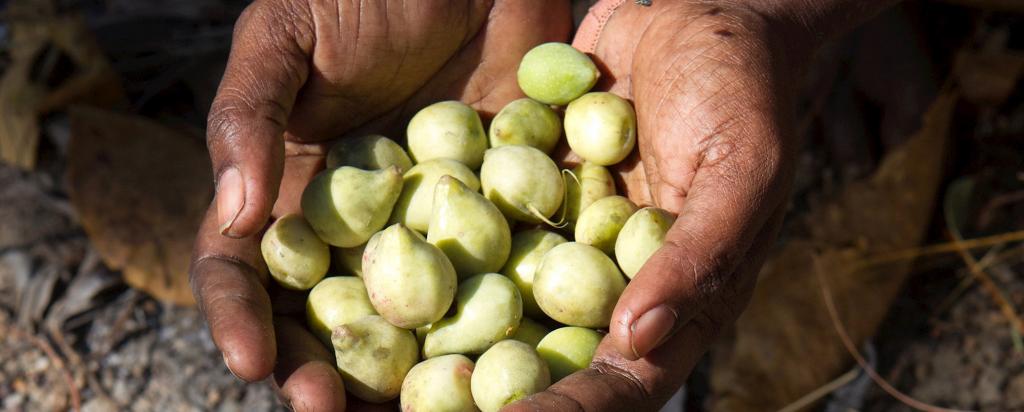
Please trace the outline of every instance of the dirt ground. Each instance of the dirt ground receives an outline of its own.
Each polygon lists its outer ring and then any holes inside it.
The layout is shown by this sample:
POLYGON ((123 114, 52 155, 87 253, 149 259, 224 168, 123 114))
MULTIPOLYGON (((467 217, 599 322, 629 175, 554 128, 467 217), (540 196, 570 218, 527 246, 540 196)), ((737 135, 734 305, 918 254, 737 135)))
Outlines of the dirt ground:
MULTIPOLYGON (((243 384, 227 371, 197 309, 164 303, 125 285, 119 272, 106 268, 89 240, 69 199, 66 175, 68 118, 59 112, 42 118, 43 137, 35 171, 22 171, 0 163, 0 377, 0 411, 87 410, 250 411, 283 410, 270 383, 243 384)), ((972 194, 977 210, 997 210, 965 225, 965 238, 1024 229, 1024 89, 1014 77, 1008 91, 995 90, 1000 80, 971 84, 969 75, 956 76, 959 49, 1017 56, 1024 52, 1024 17, 1012 13, 926 1, 912 2, 825 48, 809 75, 799 125, 805 140, 790 216, 800 216, 819 199, 833 195, 847 183, 870 173, 882 155, 919 127, 919 118, 940 89, 956 82, 966 93, 956 112, 956 132, 943 187, 966 175, 986 184, 972 194)), ((917 259, 906 284, 876 335, 866 344, 874 350, 873 364, 892 385, 921 401, 948 407, 997 411, 1024 410, 1024 345, 988 289, 963 281, 972 277, 960 259, 948 254, 917 259)), ((245 2, 212 0, 135 2, 125 0, 87 3, 82 12, 123 85, 132 113, 199 130, 222 68, 230 36, 230 24, 245 2), (187 48, 200 36, 205 47, 187 48)), ((988 271, 1011 306, 1024 309, 1024 248, 1018 243, 974 252, 978 260, 990 262, 988 271)), ((818 405, 817 410, 911 411, 861 375, 818 405)), ((938 199, 926 243, 948 241, 942 199, 938 199)), ((690 384, 688 405, 697 410, 711 400, 700 371, 690 384)), ((0 23, 0 47, 8 46, 6 23, 0 23)))

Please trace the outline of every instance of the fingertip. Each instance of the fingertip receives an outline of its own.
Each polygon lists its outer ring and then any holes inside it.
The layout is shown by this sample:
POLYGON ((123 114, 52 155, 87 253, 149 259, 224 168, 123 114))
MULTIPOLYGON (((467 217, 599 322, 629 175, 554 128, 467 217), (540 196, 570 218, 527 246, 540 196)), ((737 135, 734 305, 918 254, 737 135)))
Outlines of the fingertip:
POLYGON ((224 336, 220 345, 224 362, 231 373, 236 377, 247 382, 254 382, 262 380, 269 376, 273 372, 276 355, 276 345, 273 338, 273 331, 265 331, 259 336, 254 336, 236 333, 224 336))
POLYGON ((346 407, 346 398, 344 386, 339 374, 335 370, 333 366, 323 361, 313 360, 301 364, 284 379, 278 378, 283 396, 287 399, 290 406, 295 412, 315 412, 344 411, 346 407))

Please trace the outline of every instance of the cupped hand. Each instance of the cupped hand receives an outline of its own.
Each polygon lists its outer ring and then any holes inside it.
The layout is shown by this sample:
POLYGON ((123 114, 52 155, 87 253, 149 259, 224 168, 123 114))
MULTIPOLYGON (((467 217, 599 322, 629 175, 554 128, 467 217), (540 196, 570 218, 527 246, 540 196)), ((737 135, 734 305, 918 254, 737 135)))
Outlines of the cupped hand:
POLYGON ((259 234, 273 218, 297 210, 302 189, 323 166, 328 140, 364 131, 401 137, 406 119, 426 104, 448 99, 465 101, 486 115, 495 113, 506 103, 521 96, 514 73, 523 54, 542 42, 567 40, 571 24, 568 3, 537 0, 393 1, 259 0, 249 6, 237 22, 229 61, 208 119, 208 142, 217 183, 215 198, 199 231, 190 274, 193 292, 230 371, 248 382, 262 379, 273 373, 283 396, 293 409, 303 411, 344 410, 346 403, 342 382, 333 365, 333 355, 288 314, 287 305, 271 302, 270 285, 259 249, 259 234))
POLYGON ((624 0, 603 0, 590 11, 575 38, 574 47, 592 54, 604 76, 598 86, 632 100, 637 113, 639 155, 619 165, 620 186, 636 204, 661 207, 678 215, 663 244, 627 286, 614 311, 608 334, 599 346, 590 367, 560 381, 547 390, 510 406, 510 410, 590 411, 657 410, 675 393, 719 333, 739 316, 751 296, 758 270, 776 235, 785 211, 792 174, 795 145, 790 117, 799 69, 808 59, 817 36, 804 24, 822 15, 842 12, 841 1, 826 1, 816 10, 805 2, 653 1, 649 8, 624 0), (783 3, 798 4, 805 9, 793 14, 783 3))

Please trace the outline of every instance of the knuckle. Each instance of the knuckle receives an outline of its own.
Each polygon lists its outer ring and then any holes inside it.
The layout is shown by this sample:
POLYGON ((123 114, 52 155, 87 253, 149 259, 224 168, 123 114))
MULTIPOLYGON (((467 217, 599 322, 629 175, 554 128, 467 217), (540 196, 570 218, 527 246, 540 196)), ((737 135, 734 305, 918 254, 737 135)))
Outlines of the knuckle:
POLYGON ((631 369, 603 359, 596 359, 591 363, 591 368, 604 376, 611 378, 619 383, 618 387, 625 388, 627 393, 622 394, 641 403, 646 403, 657 399, 653 390, 649 388, 646 381, 631 369))

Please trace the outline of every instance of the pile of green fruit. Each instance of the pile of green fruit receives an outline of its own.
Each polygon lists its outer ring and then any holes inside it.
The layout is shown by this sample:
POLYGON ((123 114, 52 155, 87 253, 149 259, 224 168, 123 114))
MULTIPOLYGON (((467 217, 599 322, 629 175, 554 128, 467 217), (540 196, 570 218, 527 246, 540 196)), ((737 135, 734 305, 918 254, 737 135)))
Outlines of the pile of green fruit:
POLYGON ((627 282, 661 244, 674 216, 658 208, 640 208, 617 192, 607 167, 622 161, 635 149, 637 117, 628 101, 607 92, 589 92, 600 75, 593 61, 567 44, 547 43, 526 53, 518 72, 518 83, 528 98, 512 101, 493 118, 487 134, 477 112, 461 102, 445 101, 425 107, 412 118, 407 129, 407 151, 396 142, 378 135, 343 140, 328 153, 326 170, 312 180, 301 197, 302 215, 282 216, 266 232, 260 246, 273 279, 288 289, 309 290, 306 309, 309 328, 335 352, 337 367, 349 392, 368 402, 385 402, 399 396, 404 411, 493 411, 545 388, 589 364, 627 282), (569 147, 585 161, 571 170, 561 170, 549 156, 562 135, 563 127, 569 147), (333 261, 335 270, 351 276, 325 277, 333 261), (555 109, 564 104, 564 120, 555 109))

